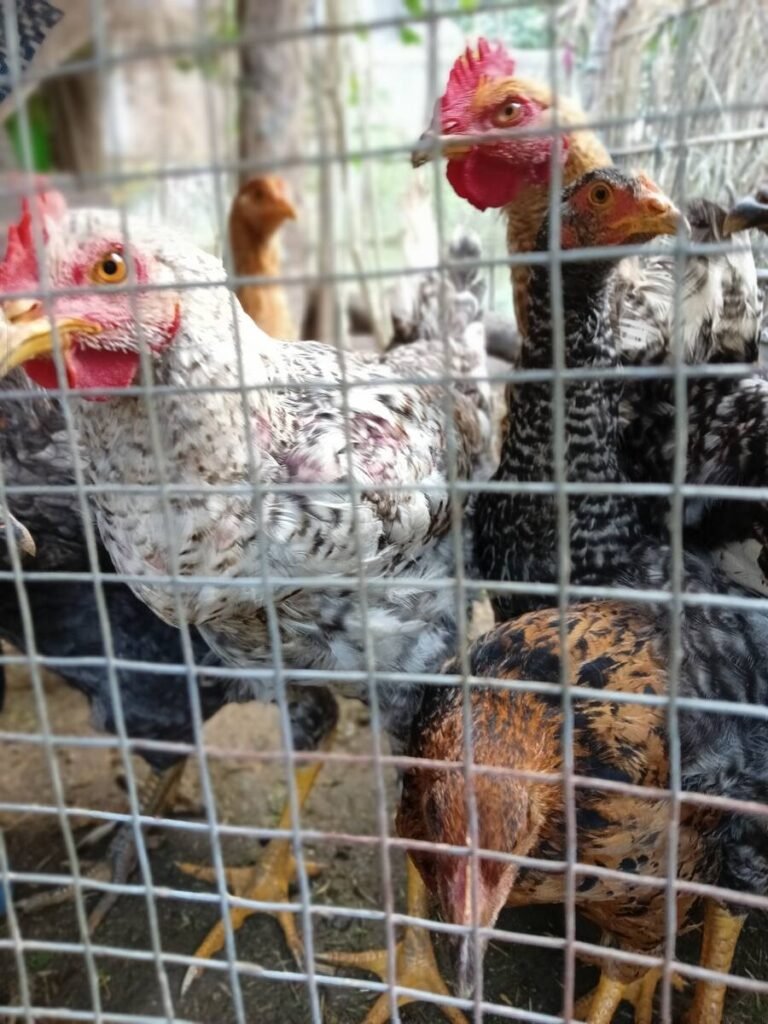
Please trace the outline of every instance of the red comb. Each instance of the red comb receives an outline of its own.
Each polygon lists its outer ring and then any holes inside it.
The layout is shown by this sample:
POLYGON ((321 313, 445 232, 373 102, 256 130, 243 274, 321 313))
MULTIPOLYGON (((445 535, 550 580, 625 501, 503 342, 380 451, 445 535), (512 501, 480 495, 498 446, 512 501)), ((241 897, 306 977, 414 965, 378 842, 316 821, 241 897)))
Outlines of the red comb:
POLYGON ((38 284, 38 271, 35 247, 35 233, 33 227, 33 217, 38 218, 43 241, 48 239, 47 221, 60 219, 66 211, 66 202, 62 194, 53 190, 37 192, 31 199, 25 197, 22 201, 22 212, 19 221, 8 228, 6 253, 0 265, 0 289, 11 291, 20 291, 38 284))
POLYGON ((458 100, 464 100, 473 93, 482 80, 510 76, 515 73, 516 62, 501 42, 493 44, 481 36, 478 40, 476 50, 468 45, 465 51, 455 62, 451 70, 442 103, 443 107, 454 104, 458 100))

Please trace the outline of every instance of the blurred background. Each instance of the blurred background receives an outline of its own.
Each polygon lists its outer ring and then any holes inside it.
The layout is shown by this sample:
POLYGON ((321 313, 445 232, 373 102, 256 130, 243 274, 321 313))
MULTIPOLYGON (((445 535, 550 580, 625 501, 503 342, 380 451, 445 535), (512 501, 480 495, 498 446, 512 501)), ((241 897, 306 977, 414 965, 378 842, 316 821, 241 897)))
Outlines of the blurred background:
MULTIPOLYGON (((426 127, 450 66, 466 41, 485 34, 514 48, 521 75, 548 79, 553 48, 559 89, 580 100, 597 123, 617 162, 647 170, 668 190, 720 199, 732 189, 744 195, 768 168, 765 50, 768 12, 762 0, 694 0, 686 5, 655 0, 574 0, 558 4, 483 3, 479 0, 262 0, 58 0, 57 4, 27 0, 36 20, 56 19, 34 57, 34 72, 44 78, 25 89, 30 128, 28 155, 37 171, 71 174, 80 193, 98 192, 144 212, 183 222, 199 243, 218 251, 224 249, 228 204, 239 180, 273 168, 288 180, 300 216, 284 228, 285 276, 373 271, 434 263, 438 257, 433 174, 412 175, 406 151, 426 127), (688 51, 684 82, 678 58, 683 42, 688 51), (445 14, 434 21, 424 20, 433 10, 445 14)), ((447 188, 440 191, 446 226, 464 222, 479 232, 487 257, 502 260, 506 250, 497 212, 475 213, 447 188)), ((14 95, 0 90, 0 165, 4 171, 24 164, 25 149, 14 95)), ((372 280, 359 297, 379 321, 386 317, 385 293, 391 282, 372 280)), ((500 312, 512 312, 506 267, 492 274, 490 305, 500 312)), ((294 316, 300 319, 308 303, 306 286, 289 289, 294 316)), ((326 316, 335 296, 321 295, 326 316)), ((341 286, 325 288, 342 301, 341 286)))

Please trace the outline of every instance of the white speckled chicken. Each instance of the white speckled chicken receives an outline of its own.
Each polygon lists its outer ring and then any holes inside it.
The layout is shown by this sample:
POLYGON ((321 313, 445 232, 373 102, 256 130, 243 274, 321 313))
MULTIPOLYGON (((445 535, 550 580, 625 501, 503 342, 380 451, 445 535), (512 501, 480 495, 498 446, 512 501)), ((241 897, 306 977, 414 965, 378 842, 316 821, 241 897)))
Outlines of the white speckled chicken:
MULTIPOLYGON (((312 342, 282 345, 261 331, 230 297, 220 262, 170 234, 131 224, 130 239, 123 239, 118 214, 46 203, 45 243, 48 275, 58 295, 50 318, 35 301, 18 298, 5 303, 9 340, 2 371, 23 364, 29 376, 44 387, 57 386, 52 324, 56 325, 68 387, 81 393, 73 402, 89 482, 131 487, 94 494, 93 505, 100 533, 118 572, 142 580, 133 589, 164 620, 177 624, 177 605, 168 577, 176 565, 185 584, 177 590, 187 621, 197 626, 214 652, 230 665, 266 670, 247 682, 253 697, 270 701, 275 696, 274 651, 268 613, 269 592, 277 612, 282 661, 290 669, 364 671, 366 636, 378 672, 418 673, 435 669, 453 651, 455 599, 452 589, 429 584, 454 573, 448 477, 452 446, 458 478, 482 473, 491 436, 483 338, 477 301, 469 292, 452 296, 447 344, 418 342, 381 357, 344 356, 347 389, 335 349, 312 342), (169 492, 167 509, 158 491, 158 465, 145 398, 123 390, 145 381, 149 369, 154 387, 153 406, 169 492), (448 389, 429 380, 445 371, 446 348, 451 371, 463 382, 448 389), (368 580, 366 616, 358 594, 361 574, 368 580), (418 383, 391 383, 396 377, 418 377, 418 383), (359 490, 350 501, 350 478, 359 490)), ((40 286, 27 212, 11 233, 0 277, 4 291, 26 296, 40 286)), ((280 841, 237 895, 284 901, 293 874, 287 841, 280 841)), ((377 688, 383 723, 396 747, 402 744, 421 698, 420 689, 381 681, 377 688)), ((295 954, 302 948, 290 913, 280 918, 295 954)), ((314 763, 298 783, 304 799, 318 771, 314 763)), ((367 680, 347 685, 347 691, 366 700, 367 680)), ((292 685, 288 697, 301 700, 302 689, 292 685)), ((219 948, 220 933, 205 950, 219 948)))

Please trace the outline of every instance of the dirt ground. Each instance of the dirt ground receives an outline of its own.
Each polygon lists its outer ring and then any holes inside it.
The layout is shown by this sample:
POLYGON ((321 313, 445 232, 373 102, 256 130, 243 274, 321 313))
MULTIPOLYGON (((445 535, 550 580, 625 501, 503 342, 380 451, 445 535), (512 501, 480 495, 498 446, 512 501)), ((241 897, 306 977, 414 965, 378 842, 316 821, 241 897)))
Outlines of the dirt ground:
MULTIPOLYGON (((485 997, 497 1004, 556 1014, 561 1006, 562 955, 510 942, 492 944, 485 962, 485 997)), ((280 766, 218 757, 210 764, 219 818, 229 824, 269 825, 275 822, 283 792, 280 766)), ((375 790, 366 770, 336 764, 324 769, 303 818, 309 828, 371 836, 377 833, 375 790)), ((380 859, 370 845, 317 843, 310 851, 328 867, 312 884, 314 903, 376 908, 381 905, 380 859)), ((61 749, 59 759, 69 805, 121 810, 126 806, 116 754, 105 749, 61 749)), ((93 1008, 84 958, 33 950, 25 955, 33 1005, 86 1012, 93 1008)), ((130 1015, 163 1015, 158 978, 153 964, 101 957, 96 960, 102 1009, 130 1015)), ((66 871, 63 846, 55 818, 38 814, 0 814, 12 867, 17 870, 66 871)), ((206 729, 208 744, 229 751, 275 750, 279 730, 273 710, 242 704, 226 708, 206 729)), ((248 978, 241 979, 247 1019, 260 1024, 304 1024, 311 1019, 306 984, 248 978)), ((208 1024, 227 1024, 235 1020, 227 973, 208 970, 183 999, 179 993, 184 967, 171 965, 168 974, 175 1015, 180 1019, 208 1024)), ((47 802, 52 791, 42 753, 34 746, 4 742, 0 735, 0 802, 47 802)), ((155 885, 209 892, 211 887, 192 881, 175 867, 177 860, 205 861, 207 840, 194 833, 154 829, 150 834, 150 856, 155 885)), ((163 950, 189 954, 218 916, 216 906, 160 897, 157 904, 163 950)), ((254 915, 237 934, 238 958, 276 972, 293 968, 279 925, 267 915, 254 915)), ((101 944, 125 948, 148 948, 149 931, 144 897, 122 897, 96 937, 101 944)), ((366 948, 382 944, 383 925, 317 915, 313 932, 317 950, 366 948)), ((64 735, 92 735, 84 700, 53 677, 46 677, 46 697, 54 732, 64 735)), ((319 987, 325 1024, 358 1024, 376 996, 365 990, 365 975, 359 973, 360 990, 319 987)), ((9 672, 6 707, 0 718, 0 731, 33 732, 39 729, 29 683, 24 672, 9 672)), ((20 918, 24 938, 77 942, 78 931, 73 909, 67 904, 20 918)), ((740 946, 735 971, 756 978, 768 978, 765 920, 755 917, 740 946)), ((562 915, 558 908, 505 912, 500 926, 528 933, 562 935, 562 915)), ((365 709, 349 702, 344 706, 338 748, 362 754, 371 748, 365 709)), ((768 999, 731 992, 727 1005, 725 1024, 765 1021, 768 999)), ((19 984, 13 954, 0 952, 0 1006, 19 1002, 19 984)), ((421 1004, 404 1008, 401 1019, 408 1024, 437 1024, 444 1019, 437 1007, 421 1004)), ((245 863, 254 852, 254 843, 233 837, 222 843, 227 864, 245 863)), ((188 811, 201 803, 195 764, 187 766, 180 798, 188 811)), ((398 909, 405 909, 403 857, 393 854, 398 909)), ((594 968, 579 967, 578 991, 587 991, 597 979, 594 968)), ((438 955, 450 979, 450 943, 437 937, 438 955)), ((681 943, 681 956, 695 963, 698 941, 696 936, 681 943)), ((395 784, 391 772, 387 778, 390 806, 395 784)), ((614 1024, 632 1019, 625 1007, 614 1024)), ((7 938, 7 926, 0 918, 0 937, 7 938)), ((503 1018, 492 1014, 484 1018, 490 1024, 503 1018)))

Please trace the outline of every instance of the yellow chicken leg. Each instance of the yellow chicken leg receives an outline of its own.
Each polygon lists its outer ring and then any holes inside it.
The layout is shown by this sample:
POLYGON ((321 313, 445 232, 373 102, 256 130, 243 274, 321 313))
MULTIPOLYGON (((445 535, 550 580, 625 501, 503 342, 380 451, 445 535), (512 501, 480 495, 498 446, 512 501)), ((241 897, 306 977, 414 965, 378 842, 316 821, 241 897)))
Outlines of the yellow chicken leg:
MULTIPOLYGON (((574 1007, 574 1017, 578 1020, 585 1020, 590 1024, 610 1024, 618 1007, 621 1002, 629 1002, 634 1008, 634 1024, 651 1024, 653 1003, 656 990, 663 973, 661 968, 652 968, 634 981, 626 983, 610 978, 603 972, 597 988, 580 999, 574 1007)), ((672 985, 679 990, 685 986, 685 981, 677 975, 672 976, 672 985)))
MULTIPOLYGON (((709 899, 706 906, 700 961, 700 967, 728 974, 731 967, 738 940, 747 915, 732 915, 727 908, 709 899)), ((726 990, 725 984, 703 980, 699 980, 696 984, 693 1002, 687 1016, 687 1024, 721 1024, 726 990)))
MULTIPOLYGON (((268 843, 262 856, 256 865, 226 870, 225 875, 233 894, 241 898, 270 903, 290 903, 289 891, 298 874, 291 839, 273 839, 268 843)), ((303 942, 297 929, 294 911, 262 911, 276 915, 295 960, 301 966, 303 955, 303 942)), ((315 761, 296 769, 294 775, 297 792, 299 808, 303 807, 315 783, 323 762, 315 761)), ((225 930, 223 922, 219 921, 211 930, 195 952, 196 957, 210 959, 223 948, 225 941, 225 930)), ((201 880, 215 882, 216 876, 213 868, 187 863, 177 863, 183 872, 201 880)), ((246 919, 259 911, 251 908, 232 907, 229 912, 232 928, 237 931, 246 919)), ((192 966, 186 971, 181 990, 182 996, 202 972, 202 967, 192 966)), ((283 830, 291 827, 290 808, 287 800, 277 826, 283 830)), ((311 878, 322 870, 317 864, 305 861, 305 869, 311 878)))
MULTIPOLYGON (((429 931, 423 927, 407 926, 403 938, 397 943, 395 951, 396 985, 420 990, 442 996, 450 994, 438 968, 429 931)), ((384 982, 388 981, 388 950, 382 949, 355 953, 332 952, 316 956, 321 963, 367 971, 377 975, 384 982)), ((427 891, 418 872, 409 857, 407 864, 407 910, 409 916, 427 918, 429 914, 427 891)), ((383 1024, 390 1019, 390 996, 383 992, 366 1016, 362 1024, 383 1024)), ((466 1016, 457 1008, 449 1005, 440 1005, 441 1011, 452 1024, 467 1024, 466 1016)), ((418 1001, 418 996, 400 995, 397 1000, 399 1007, 418 1001)))

